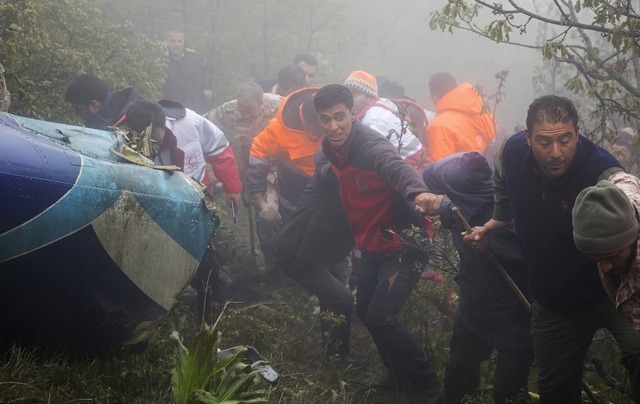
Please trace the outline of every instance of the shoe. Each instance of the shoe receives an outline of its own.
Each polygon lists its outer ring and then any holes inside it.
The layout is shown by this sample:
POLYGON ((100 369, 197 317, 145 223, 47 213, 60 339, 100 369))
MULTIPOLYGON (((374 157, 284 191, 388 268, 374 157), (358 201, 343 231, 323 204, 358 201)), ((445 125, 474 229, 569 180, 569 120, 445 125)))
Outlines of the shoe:
POLYGON ((408 382, 403 378, 397 378, 392 375, 389 371, 385 371, 383 374, 369 379, 365 382, 368 387, 378 390, 399 390, 404 388, 408 386, 408 382))
POLYGON ((440 399, 440 383, 428 388, 419 390, 414 390, 411 396, 409 403, 412 404, 438 404, 440 399))
POLYGON ((355 363, 357 361, 349 354, 341 354, 343 355, 339 355, 340 359, 341 362, 346 365, 350 365, 355 363))
POLYGON ((354 363, 362 358, 362 353, 352 348, 351 348, 348 353, 344 353, 336 352, 331 350, 327 351, 326 355, 329 356, 337 355, 340 359, 343 364, 349 365, 354 363))
POLYGON ((179 299, 184 301, 190 304, 196 302, 198 296, 198 292, 197 291, 193 286, 189 285, 188 284, 179 296, 179 299))

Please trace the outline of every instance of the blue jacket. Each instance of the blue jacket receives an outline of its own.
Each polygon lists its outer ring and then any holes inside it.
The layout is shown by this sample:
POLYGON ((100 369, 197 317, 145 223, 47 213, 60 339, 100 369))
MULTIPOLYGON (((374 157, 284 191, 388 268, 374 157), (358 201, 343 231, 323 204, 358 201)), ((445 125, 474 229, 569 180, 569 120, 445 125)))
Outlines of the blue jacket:
MULTIPOLYGON (((448 195, 441 205, 439 213, 443 227, 451 230, 453 239, 460 257, 460 265, 459 272, 455 279, 461 289, 457 315, 463 323, 470 331, 496 348, 514 351, 532 350, 529 328, 530 315, 498 271, 484 254, 476 252, 463 242, 461 234, 464 229, 451 210, 456 206, 472 227, 483 224, 492 216, 493 206, 492 171, 484 157, 476 151, 451 155, 428 166, 423 173, 424 182, 432 192, 448 195)), ((491 251, 524 294, 528 297, 525 266, 520 254, 513 226, 492 232, 488 235, 491 251)))

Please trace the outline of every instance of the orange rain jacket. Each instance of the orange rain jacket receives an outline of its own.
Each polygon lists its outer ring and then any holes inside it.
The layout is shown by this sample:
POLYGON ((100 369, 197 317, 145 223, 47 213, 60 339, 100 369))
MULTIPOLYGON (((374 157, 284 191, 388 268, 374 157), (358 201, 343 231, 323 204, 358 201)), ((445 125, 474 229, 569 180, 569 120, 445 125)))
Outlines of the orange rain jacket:
POLYGON ((443 96, 436 105, 437 116, 429 125, 427 129, 427 136, 430 159, 435 162, 454 153, 474 151, 481 153, 496 139, 496 128, 492 114, 483 108, 483 99, 474 89, 470 83, 463 83, 443 96))
POLYGON ((275 160, 277 164, 278 180, 280 188, 280 196, 294 203, 296 202, 315 170, 314 156, 321 146, 323 137, 321 133, 316 133, 314 137, 307 134, 302 123, 300 106, 306 99, 318 91, 318 87, 310 87, 301 89, 291 94, 282 101, 280 108, 276 117, 270 121, 267 127, 253 139, 247 171, 247 182, 246 187, 250 193, 262 192, 266 190, 267 183, 266 179, 271 161, 275 160))

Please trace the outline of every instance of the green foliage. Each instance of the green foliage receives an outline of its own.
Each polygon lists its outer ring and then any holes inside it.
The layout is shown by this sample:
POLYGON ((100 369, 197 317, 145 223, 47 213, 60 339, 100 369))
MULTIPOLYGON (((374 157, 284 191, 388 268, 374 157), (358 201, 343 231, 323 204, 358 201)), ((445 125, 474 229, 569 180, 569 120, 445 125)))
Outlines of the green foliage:
POLYGON ((463 0, 451 0, 446 3, 441 10, 437 10, 432 13, 429 25, 431 30, 439 29, 444 31, 445 29, 452 33, 453 33, 453 28, 460 28, 465 25, 466 25, 478 16, 479 6, 472 3, 468 3, 463 0))
MULTIPOLYGON (((262 344, 260 350, 281 374, 279 384, 267 393, 269 402, 283 404, 315 403, 319 402, 361 404, 408 402, 406 393, 376 391, 367 387, 364 380, 383 371, 378 354, 366 328, 355 320, 352 329, 352 346, 364 354, 355 365, 345 366, 332 358, 326 358, 321 344, 318 318, 313 313, 313 303, 299 286, 281 279, 270 278, 268 283, 253 281, 242 284, 263 293, 249 296, 242 292, 245 303, 240 309, 228 310, 218 325, 225 333, 225 339, 235 344, 254 338, 262 344), (258 331, 258 336, 252 335, 252 327, 260 324, 270 325, 258 331)), ((101 355, 76 356, 64 351, 51 352, 36 348, 13 348, 0 355, 0 402, 39 403, 100 402, 146 404, 153 403, 164 404, 172 401, 171 379, 177 356, 187 354, 178 344, 181 354, 176 354, 176 343, 167 338, 171 329, 177 329, 186 340, 195 340, 200 330, 197 319, 186 304, 181 303, 169 315, 168 321, 161 323, 143 352, 117 351, 101 355)), ((400 313, 401 318, 425 350, 442 380, 447 362, 455 302, 456 286, 451 272, 447 271, 440 284, 421 281, 400 313)), ((625 385, 629 385, 627 372, 619 362, 620 354, 614 339, 604 331, 596 336, 588 357, 603 359, 606 373, 625 385)), ((482 366, 479 394, 466 398, 464 403, 493 403, 489 387, 493 384, 494 356, 482 366)), ((586 381, 604 402, 628 403, 626 396, 605 385, 588 366, 585 371, 586 381)), ((454 247, 445 239, 448 234, 436 229, 434 244, 442 246, 442 253, 450 256, 445 262, 435 258, 429 262, 437 269, 446 268, 457 259, 454 247)), ((212 394, 201 392, 193 394, 192 400, 213 400, 212 394)), ((244 364, 242 371, 236 369, 241 379, 251 371, 244 364)), ((530 389, 535 389, 535 371, 533 369, 529 385, 530 389)), ((243 268, 254 272, 256 268, 243 268)))
POLYGON ((161 77, 161 68, 150 55, 154 53, 154 44, 143 35, 138 34, 131 23, 126 21, 111 23, 102 19, 102 12, 89 0, 18 0, 10 2, 0 2, 0 60, 5 66, 8 89, 12 94, 11 112, 21 115, 50 120, 70 120, 71 108, 64 102, 63 95, 70 81, 80 73, 89 73, 100 77, 115 90, 132 85, 149 98, 157 95, 161 77))
POLYGON ((228 404, 237 403, 255 403, 266 402, 264 390, 255 390, 251 389, 259 378, 259 366, 265 363, 259 360, 249 365, 244 363, 244 355, 247 351, 247 347, 238 347, 226 357, 219 359, 218 355, 221 333, 205 323, 190 345, 188 349, 184 346, 177 331, 172 332, 171 338, 178 343, 178 351, 176 355, 176 363, 171 379, 174 401, 179 404, 198 403, 224 403, 228 404))
MULTIPOLYGON (((340 12, 344 3, 334 0, 321 2, 290 0, 236 0, 232 1, 214 0, 142 0, 134 2, 127 0, 99 0, 100 7, 111 21, 130 19, 138 29, 153 38, 159 43, 163 38, 166 29, 176 27, 185 31, 187 46, 196 50, 204 59, 209 67, 216 104, 235 98, 239 84, 248 80, 256 80, 276 77, 279 69, 292 61, 293 56, 301 52, 310 52, 317 56, 321 65, 325 63, 325 58, 343 50, 348 45, 351 35, 345 24, 347 16, 340 12)), ((326 74, 327 69, 319 68, 320 74, 326 74)))
POLYGON ((215 102, 220 103, 235 98, 239 84, 245 81, 274 77, 283 65, 290 63, 295 54, 308 51, 319 57, 321 75, 331 74, 326 60, 350 46, 352 36, 346 20, 348 16, 340 12, 343 4, 336 0, 321 2, 299 2, 295 0, 264 0, 260 2, 249 0, 226 1, 218 0, 142 0, 133 2, 128 0, 18 0, 0 2, 0 62, 5 66, 8 88, 14 98, 9 112, 36 118, 60 121, 74 121, 72 110, 62 99, 70 80, 82 73, 90 73, 102 78, 112 90, 119 90, 132 85, 148 99, 160 98, 165 66, 160 62, 161 44, 165 30, 172 28, 184 29, 186 36, 186 45, 199 53, 208 65, 215 102), (282 21, 294 21, 299 23, 282 25, 282 21))
MULTIPOLYGON (((401 236, 390 230, 386 230, 397 236, 402 242, 402 244, 416 251, 428 259, 430 267, 436 270, 443 272, 457 273, 459 258, 457 253, 454 247, 450 232, 442 227, 439 220, 433 220, 429 229, 421 228, 412 225, 411 228, 403 229, 401 236)), ((416 268, 422 272, 423 268, 416 268)))

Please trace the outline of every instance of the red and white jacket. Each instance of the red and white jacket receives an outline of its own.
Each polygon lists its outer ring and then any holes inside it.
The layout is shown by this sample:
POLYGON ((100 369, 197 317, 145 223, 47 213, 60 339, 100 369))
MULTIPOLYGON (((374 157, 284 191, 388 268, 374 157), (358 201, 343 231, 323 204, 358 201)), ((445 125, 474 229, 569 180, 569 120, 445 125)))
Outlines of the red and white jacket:
POLYGON ((361 120, 364 125, 369 127, 382 135, 389 140, 401 157, 409 162, 413 165, 421 172, 426 165, 427 151, 423 146, 420 140, 414 134, 408 126, 406 131, 401 137, 401 122, 397 105, 389 99, 385 98, 378 98, 365 106, 357 115, 356 118, 361 120))
POLYGON ((223 132, 211 122, 195 112, 174 101, 162 100, 158 102, 164 109, 166 118, 165 127, 165 139, 159 153, 156 157, 155 164, 166 165, 174 164, 182 168, 183 172, 210 188, 211 182, 206 170, 206 163, 210 164, 216 177, 222 183, 225 193, 230 194, 240 193, 242 186, 235 158, 231 147, 223 132))
POLYGON ((332 165, 332 170, 340 185, 340 194, 358 247, 364 252, 376 254, 390 252, 401 251, 403 247, 399 238, 386 230, 389 229, 400 235, 402 229, 415 225, 424 225, 424 221, 413 209, 413 200, 417 194, 428 191, 419 173, 407 162, 402 159, 392 145, 384 138, 378 135, 371 129, 357 121, 353 123, 348 140, 339 150, 335 150, 325 138, 322 150, 332 165))

